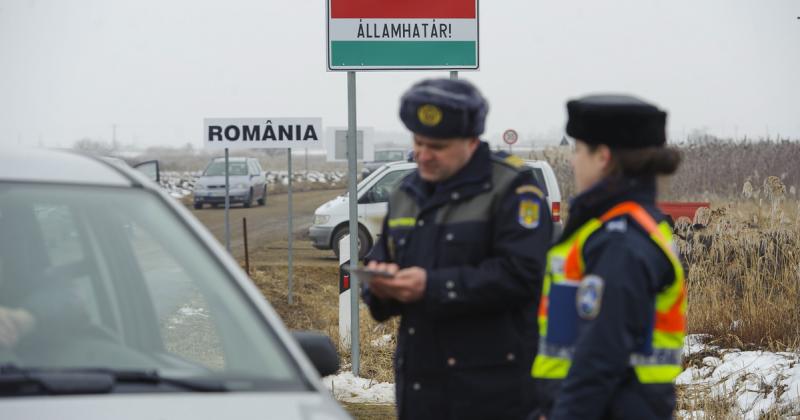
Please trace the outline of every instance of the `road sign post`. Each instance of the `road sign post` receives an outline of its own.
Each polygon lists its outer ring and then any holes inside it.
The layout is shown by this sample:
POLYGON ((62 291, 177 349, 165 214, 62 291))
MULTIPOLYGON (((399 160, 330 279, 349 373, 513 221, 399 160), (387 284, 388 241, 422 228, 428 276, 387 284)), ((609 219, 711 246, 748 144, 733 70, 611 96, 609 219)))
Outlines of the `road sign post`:
POLYGON ((292 184, 293 180, 292 161, 292 148, 287 149, 288 160, 287 164, 288 180, 288 231, 288 281, 287 279, 288 289, 287 298, 290 305, 293 303, 293 207, 292 184))
POLYGON ((503 141, 507 144, 509 145, 509 153, 512 153, 512 145, 516 143, 518 140, 518 135, 516 131, 512 129, 507 129, 503 134, 503 141))
MULTIPOLYGON (((350 273, 354 272, 360 259, 358 247, 357 198, 356 190, 357 184, 357 169, 356 165, 357 151, 357 125, 356 102, 356 73, 351 71, 347 73, 348 101, 348 133, 347 146, 348 168, 349 212, 350 256, 350 273)), ((353 375, 358 376, 360 368, 359 299, 359 282, 357 276, 350 276, 351 294, 351 358, 353 375)))
POLYGON ((292 148, 323 148, 321 118, 205 118, 204 123, 204 147, 211 149, 225 148, 225 226, 226 248, 230 253, 229 202, 229 178, 228 174, 229 162, 228 152, 229 148, 239 149, 268 148, 288 149, 288 252, 287 295, 289 304, 293 304, 293 252, 292 161, 292 148))
POLYGON ((230 198, 229 193, 229 150, 226 146, 225 151, 225 195, 224 212, 225 234, 225 239, 226 249, 230 254, 230 236, 229 213, 230 198))

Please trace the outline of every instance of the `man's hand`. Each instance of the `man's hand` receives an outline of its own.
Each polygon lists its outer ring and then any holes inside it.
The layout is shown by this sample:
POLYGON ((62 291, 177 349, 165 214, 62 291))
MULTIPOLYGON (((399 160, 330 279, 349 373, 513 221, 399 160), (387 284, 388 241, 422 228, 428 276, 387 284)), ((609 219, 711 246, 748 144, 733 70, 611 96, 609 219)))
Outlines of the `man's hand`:
POLYGON ((374 270, 386 271, 394 274, 394 277, 373 276, 370 282, 369 288, 372 293, 379 298, 384 299, 394 299, 403 303, 410 303, 422 299, 425 289, 427 281, 427 274, 425 270, 419 267, 412 267, 400 270, 396 264, 370 262, 366 268, 374 270))
POLYGON ((0 347, 5 348, 12 348, 22 337, 33 329, 34 323, 34 318, 28 311, 21 309, 13 309, 0 306, 0 347))
MULTIPOLYGON (((385 282, 379 280, 390 280, 393 278, 387 278, 380 276, 373 276, 370 281, 369 288, 371 293, 380 299, 385 300, 393 297, 388 294, 388 291, 384 285, 385 282)), ((395 274, 399 271, 399 265, 392 263, 387 263, 371 261, 367 265, 368 269, 376 271, 382 271, 395 274)))

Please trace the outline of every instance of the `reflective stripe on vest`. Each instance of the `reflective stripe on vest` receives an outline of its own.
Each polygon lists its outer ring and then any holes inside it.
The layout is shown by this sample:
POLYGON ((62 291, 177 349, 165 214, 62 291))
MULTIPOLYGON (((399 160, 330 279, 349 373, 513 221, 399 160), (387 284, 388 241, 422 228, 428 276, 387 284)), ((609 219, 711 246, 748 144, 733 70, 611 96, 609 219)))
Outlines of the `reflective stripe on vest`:
POLYGON ((563 379, 569 374, 577 331, 577 315, 570 320, 558 325, 558 331, 549 331, 549 318, 552 313, 550 306, 551 292, 557 287, 556 293, 569 294, 580 285, 585 273, 585 266, 582 253, 584 245, 590 236, 610 220, 626 214, 643 228, 668 258, 673 268, 675 279, 670 286, 658 293, 655 298, 655 311, 650 348, 630 355, 630 362, 640 383, 671 383, 681 371, 681 355, 685 334, 686 293, 684 272, 673 246, 672 230, 666 222, 659 224, 638 204, 633 202, 625 202, 616 206, 599 218, 590 220, 564 241, 554 246, 548 253, 546 272, 538 316, 540 341, 539 351, 532 368, 532 377, 544 379, 563 379))
POLYGON ((416 217, 399 217, 395 218, 389 219, 387 223, 389 228, 406 227, 414 227, 416 224, 416 217))

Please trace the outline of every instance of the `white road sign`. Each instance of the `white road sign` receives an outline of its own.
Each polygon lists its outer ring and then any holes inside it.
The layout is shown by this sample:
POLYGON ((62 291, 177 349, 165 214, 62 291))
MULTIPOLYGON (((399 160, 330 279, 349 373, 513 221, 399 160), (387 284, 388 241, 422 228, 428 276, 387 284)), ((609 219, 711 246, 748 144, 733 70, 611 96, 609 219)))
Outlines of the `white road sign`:
POLYGON ((510 130, 506 130, 503 134, 503 140, 506 144, 511 145, 515 144, 516 143, 518 139, 518 135, 516 131, 512 129, 508 129, 510 130))
POLYGON ((322 134, 322 118, 205 118, 204 123, 204 148, 222 149, 277 148, 323 148, 322 134))

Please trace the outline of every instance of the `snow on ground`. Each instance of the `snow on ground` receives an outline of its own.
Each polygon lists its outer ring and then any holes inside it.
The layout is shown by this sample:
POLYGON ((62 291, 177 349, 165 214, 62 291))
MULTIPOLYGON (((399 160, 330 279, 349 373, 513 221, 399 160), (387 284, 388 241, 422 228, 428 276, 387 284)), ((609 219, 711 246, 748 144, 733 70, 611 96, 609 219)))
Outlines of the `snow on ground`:
MULTIPOLYGON (((695 366, 690 366, 677 378, 676 383, 685 386, 694 391, 700 391, 711 398, 730 399, 734 404, 734 410, 745 419, 758 419, 760 415, 772 410, 779 410, 787 416, 800 415, 800 354, 787 352, 743 351, 735 349, 722 349, 702 344, 702 336, 688 336, 684 350, 686 357, 703 352, 708 354, 695 366)), ((691 413, 679 413, 688 418, 703 418, 698 412, 691 413)))
POLYGON ((394 404, 395 400, 395 395, 394 384, 388 383, 378 383, 373 380, 354 376, 351 372, 347 371, 334 375, 323 378, 322 382, 332 393, 335 399, 339 401, 354 403, 389 404, 394 404))
MULTIPOLYGON (((160 185, 173 197, 179 199, 192 194, 196 181, 201 175, 202 171, 187 172, 165 171, 160 171, 160 185)), ((303 171, 293 173, 292 181, 295 182, 324 183, 330 185, 335 185, 341 183, 344 178, 345 174, 339 171, 321 172, 312 170, 307 172, 303 171)), ((288 185, 288 171, 266 171, 265 176, 268 185, 280 184, 285 186, 288 185)))
POLYGON ((208 315, 203 307, 194 307, 187 303, 178 308, 167 320, 167 328, 171 329, 175 326, 184 324, 192 318, 208 318, 208 315))
POLYGON ((386 334, 374 339, 369 343, 373 346, 376 347, 386 347, 392 344, 393 338, 394 337, 390 334, 386 334))
MULTIPOLYGON (((686 340, 684 351, 686 357, 707 354, 699 363, 686 369, 677 379, 677 384, 694 390, 710 398, 727 399, 733 402, 735 412, 745 419, 757 419, 766 412, 778 410, 787 417, 800 416, 800 354, 787 352, 742 351, 735 349, 723 349, 703 344, 703 336, 689 335, 686 340)), ((357 377, 347 371, 323 378, 323 382, 337 400, 354 403, 394 404, 394 385, 390 383, 378 383, 369 379, 357 377)), ((677 418, 694 420, 707 418, 702 411, 680 411, 677 418)), ((381 336, 373 345, 386 345, 381 336)))
POLYGON ((204 308, 194 308, 187 305, 183 305, 178 311, 182 316, 187 317, 194 316, 209 317, 205 312, 204 308))

